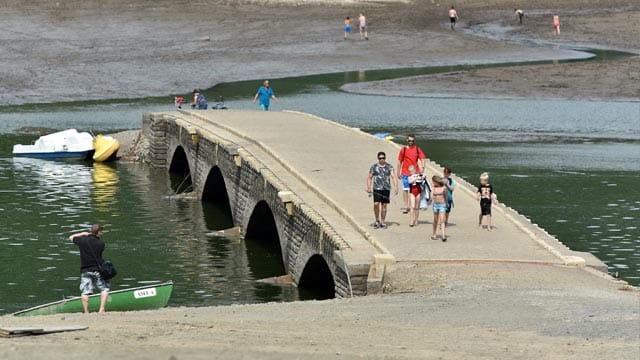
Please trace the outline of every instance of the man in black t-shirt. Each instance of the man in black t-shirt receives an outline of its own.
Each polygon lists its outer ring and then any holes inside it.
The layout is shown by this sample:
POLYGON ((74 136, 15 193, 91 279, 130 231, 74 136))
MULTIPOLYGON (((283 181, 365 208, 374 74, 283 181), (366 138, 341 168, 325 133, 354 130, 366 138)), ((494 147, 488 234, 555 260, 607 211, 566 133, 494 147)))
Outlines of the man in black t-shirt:
POLYGON ((68 239, 78 246, 80 251, 81 264, 80 268, 81 276, 80 290, 84 313, 89 313, 88 303, 89 301, 89 295, 93 294, 94 284, 101 290, 101 299, 99 313, 104 313, 106 301, 110 290, 110 282, 102 278, 99 271, 102 260, 102 254, 105 248, 105 244, 100 237, 103 232, 101 225, 97 224, 93 224, 90 231, 73 234, 68 239))

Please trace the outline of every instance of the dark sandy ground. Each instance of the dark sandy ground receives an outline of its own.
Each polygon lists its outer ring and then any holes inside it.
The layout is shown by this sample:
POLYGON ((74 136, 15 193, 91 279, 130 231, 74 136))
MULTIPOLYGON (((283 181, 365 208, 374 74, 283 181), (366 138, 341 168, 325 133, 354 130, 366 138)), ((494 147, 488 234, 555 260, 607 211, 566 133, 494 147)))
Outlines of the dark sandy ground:
MULTIPOLYGON (((561 48, 565 45, 579 45, 639 52, 638 2, 627 0, 527 1, 525 25, 507 33, 504 27, 516 27, 513 9, 522 2, 505 0, 457 1, 461 22, 456 32, 449 30, 445 13, 451 3, 437 0, 394 2, 283 1, 279 2, 148 0, 129 2, 111 0, 5 1, 0 11, 0 101, 4 104, 138 97, 186 92, 195 87, 206 88, 219 82, 349 70, 566 58, 581 55, 561 48), (363 10, 369 17, 370 41, 342 40, 341 19, 363 10), (561 39, 550 35, 550 15, 560 13, 563 22, 561 39), (463 30, 478 27, 499 41, 471 35, 463 30)), ((76 314, 29 318, 0 317, 0 326, 89 325, 85 331, 0 340, 0 359, 214 359, 483 359, 640 359, 640 295, 637 289, 584 269, 542 265, 493 263, 489 264, 395 264, 386 274, 392 294, 329 301, 240 305, 210 308, 172 308, 151 312, 109 313, 104 316, 76 314)), ((459 95, 497 96, 504 95, 637 99, 637 58, 612 62, 481 70, 475 73, 436 76, 432 79, 412 79, 372 85, 388 93, 409 86, 409 95, 450 93, 452 80, 459 95), (485 81, 493 83, 489 92, 477 87, 485 81), (582 90, 584 83, 590 84, 591 91, 582 90)))
POLYGON ((531 99, 590 100, 640 101, 640 56, 622 60, 585 62, 577 64, 571 63, 477 69, 473 70, 422 76, 382 81, 346 84, 341 88, 346 91, 367 94, 382 94, 398 96, 423 97, 489 98, 512 99, 524 98, 531 99))
MULTIPOLYGON (((465 30, 485 24, 513 27, 515 18, 512 10, 519 2, 502 0, 457 3, 461 21, 457 31, 449 31, 445 13, 450 3, 437 0, 398 2, 378 1, 374 2, 310 1, 284 0, 280 2, 152 0, 126 2, 117 0, 95 1, 68 0, 64 1, 38 0, 27 2, 10 0, 0 10, 0 104, 15 104, 113 98, 132 98, 187 93, 194 88, 207 88, 221 82, 341 71, 452 64, 463 64, 568 58, 585 55, 563 49, 560 44, 580 44, 636 51, 640 48, 638 32, 638 3, 623 0, 593 1, 537 1, 534 9, 526 9, 525 24, 513 33, 551 43, 555 46, 538 46, 465 35, 465 30), (356 17, 361 10, 368 16, 370 41, 360 41, 356 33, 348 42, 343 40, 342 23, 345 16, 356 17), (561 40, 550 36, 548 20, 555 12, 562 14, 563 30, 561 40), (618 25, 624 29, 612 35, 608 28, 615 16, 627 18, 618 25), (629 8, 627 12, 611 13, 629 8)), ((618 64, 608 64, 617 72, 618 64)))

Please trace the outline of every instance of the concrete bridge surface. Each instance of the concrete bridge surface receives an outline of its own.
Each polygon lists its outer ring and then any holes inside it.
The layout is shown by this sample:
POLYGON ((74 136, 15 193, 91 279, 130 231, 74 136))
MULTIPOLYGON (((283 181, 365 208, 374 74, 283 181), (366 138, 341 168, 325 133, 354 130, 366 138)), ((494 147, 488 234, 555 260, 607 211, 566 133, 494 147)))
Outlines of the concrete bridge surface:
MULTIPOLYGON (((256 185, 267 181, 273 183, 284 206, 268 201, 275 220, 287 270, 297 283, 306 264, 314 253, 322 255, 334 277, 337 296, 349 296, 346 287, 357 288, 356 294, 377 293, 383 288, 385 271, 401 264, 472 264, 493 263, 522 264, 580 267, 597 274, 599 270, 606 274, 606 265, 590 254, 572 251, 542 229, 503 204, 493 205, 493 228, 492 232, 478 229, 479 206, 476 200, 474 186, 454 176, 458 184, 454 193, 455 205, 447 232, 449 237, 447 242, 431 239, 433 215, 431 207, 421 212, 419 226, 410 227, 407 214, 402 213, 402 194, 392 196, 386 221, 388 229, 373 229, 372 200, 365 191, 368 169, 375 162, 378 150, 386 152, 388 161, 395 167, 400 146, 353 128, 311 115, 297 112, 221 111, 181 111, 145 115, 143 129, 156 145, 156 153, 151 155, 158 166, 170 166, 178 148, 183 148, 190 165, 196 190, 202 192, 210 169, 219 165, 229 195, 234 221, 245 232, 250 225, 251 212, 265 194, 255 193, 248 196, 255 198, 242 202, 234 193, 252 191, 233 187, 231 183, 243 183, 233 177, 231 167, 223 164, 218 152, 226 151, 238 167, 251 166, 257 176, 268 171, 273 175, 257 181, 256 185), (306 218, 321 224, 326 238, 331 238, 330 252, 322 246, 323 242, 305 247, 305 227, 311 226, 302 220, 288 222, 286 214, 277 214, 288 211, 289 218, 300 209, 315 214, 306 218), (339 286, 341 273, 346 267, 347 285, 339 286), (302 244, 292 246, 288 237, 297 238, 302 244), (202 148, 205 142, 216 143, 218 147, 202 148), (241 211, 233 207, 249 207, 241 211)), ((442 167, 428 160, 426 172, 429 177, 442 174, 442 167)))

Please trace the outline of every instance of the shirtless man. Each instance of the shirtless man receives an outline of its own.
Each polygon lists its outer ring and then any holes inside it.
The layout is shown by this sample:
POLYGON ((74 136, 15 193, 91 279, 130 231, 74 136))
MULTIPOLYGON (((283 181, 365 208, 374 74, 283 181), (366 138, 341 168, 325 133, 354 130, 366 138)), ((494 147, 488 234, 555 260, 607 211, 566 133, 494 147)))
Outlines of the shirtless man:
POLYGON ((451 8, 449 11, 448 15, 450 19, 450 24, 451 30, 454 30, 457 19, 458 19, 457 12, 454 7, 455 6, 451 6, 451 8))
POLYGON ((368 34, 366 26, 366 17, 361 13, 360 12, 358 20, 359 22, 359 30, 361 38, 362 39, 368 40, 368 34))

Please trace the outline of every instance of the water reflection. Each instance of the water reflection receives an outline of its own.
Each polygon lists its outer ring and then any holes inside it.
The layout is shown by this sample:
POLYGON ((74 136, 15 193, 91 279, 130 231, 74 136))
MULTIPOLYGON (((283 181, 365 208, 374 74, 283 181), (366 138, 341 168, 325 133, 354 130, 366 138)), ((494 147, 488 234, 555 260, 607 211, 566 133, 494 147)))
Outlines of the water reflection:
POLYGON ((91 208, 89 202, 92 182, 91 167, 82 163, 60 162, 28 158, 13 158, 14 175, 19 179, 16 190, 16 194, 20 201, 22 209, 26 212, 38 214, 41 219, 50 221, 56 218, 70 218, 77 217, 83 210, 91 208))
POLYGON ((100 212, 107 212, 117 205, 116 192, 119 179, 117 170, 109 164, 97 163, 93 163, 93 172, 92 177, 93 181, 92 196, 94 203, 95 209, 100 212))

